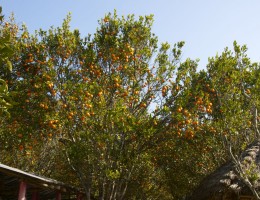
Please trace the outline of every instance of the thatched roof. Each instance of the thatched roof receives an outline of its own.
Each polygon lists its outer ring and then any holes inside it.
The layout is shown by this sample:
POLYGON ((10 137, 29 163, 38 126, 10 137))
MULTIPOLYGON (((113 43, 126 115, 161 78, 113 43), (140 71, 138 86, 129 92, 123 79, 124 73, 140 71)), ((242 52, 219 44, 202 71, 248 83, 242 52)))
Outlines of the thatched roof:
MULTIPOLYGON (((250 190, 239 178, 235 169, 234 164, 230 161, 220 167, 211 174, 204 179, 199 186, 187 200, 213 200, 232 199, 237 199, 238 196, 252 196, 252 192, 250 190)), ((256 170, 258 177, 260 177, 260 150, 259 152, 260 146, 260 141, 256 141, 247 147, 245 151, 241 155, 240 160, 243 168, 246 169, 252 168, 256 170)), ((260 182, 258 179, 254 184, 257 189, 260 189, 260 182)))
POLYGON ((56 191, 60 191, 65 198, 71 196, 71 195, 75 196, 80 190, 74 187, 58 181, 56 180, 51 179, 39 176, 29 173, 23 171, 3 164, 0 164, 0 196, 5 197, 3 198, 11 200, 13 199, 17 199, 19 188, 20 181, 25 181, 27 184, 27 194, 30 198, 34 191, 38 191, 40 199, 45 199, 54 198, 56 195, 56 191))

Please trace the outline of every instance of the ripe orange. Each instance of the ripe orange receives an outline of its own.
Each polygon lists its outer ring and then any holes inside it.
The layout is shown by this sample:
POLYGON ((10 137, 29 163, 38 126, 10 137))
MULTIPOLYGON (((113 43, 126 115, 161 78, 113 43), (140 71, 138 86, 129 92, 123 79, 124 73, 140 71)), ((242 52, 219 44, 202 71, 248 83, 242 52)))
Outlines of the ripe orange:
POLYGON ((177 112, 181 113, 180 112, 182 111, 182 107, 179 107, 177 110, 177 112))

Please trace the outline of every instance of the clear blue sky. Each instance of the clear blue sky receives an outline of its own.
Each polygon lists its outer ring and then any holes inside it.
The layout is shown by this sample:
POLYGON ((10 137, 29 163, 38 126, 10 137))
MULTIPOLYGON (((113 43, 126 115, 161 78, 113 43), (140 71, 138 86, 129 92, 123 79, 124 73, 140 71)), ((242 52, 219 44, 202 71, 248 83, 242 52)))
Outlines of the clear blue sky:
POLYGON ((81 0, 0 0, 5 15, 7 16, 14 12, 16 20, 19 24, 24 22, 28 27, 31 32, 40 28, 47 29, 52 25, 57 26, 61 25, 62 21, 69 11, 72 13, 72 20, 71 27, 79 29, 82 35, 86 35, 89 33, 94 33, 98 25, 97 20, 103 17, 106 13, 111 12, 116 9, 119 15, 134 14, 138 16, 141 15, 154 14, 154 21, 153 32, 159 37, 159 41, 163 42, 167 41, 172 44, 178 41, 185 41, 186 45, 184 49, 184 58, 189 57, 193 59, 200 58, 200 68, 204 68, 209 57, 221 52, 226 46, 231 47, 234 40, 237 40, 239 44, 246 44, 249 49, 248 54, 252 61, 260 61, 260 0, 177 0, 81 0))

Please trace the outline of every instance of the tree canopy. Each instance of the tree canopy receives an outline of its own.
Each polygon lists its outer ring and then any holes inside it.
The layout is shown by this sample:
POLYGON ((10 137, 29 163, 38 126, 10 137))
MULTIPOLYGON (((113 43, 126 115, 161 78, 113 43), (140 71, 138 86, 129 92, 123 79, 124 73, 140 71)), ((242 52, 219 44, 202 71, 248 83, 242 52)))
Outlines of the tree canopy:
POLYGON ((246 54, 247 46, 239 46, 235 41, 233 50, 225 49, 222 54, 210 58, 206 69, 197 71, 198 61, 190 59, 181 60, 184 41, 171 45, 165 42, 159 46, 157 36, 152 32, 153 16, 142 16, 137 18, 133 15, 119 17, 116 12, 105 15, 100 21, 96 33, 83 38, 78 30, 71 30, 69 14, 60 27, 37 31, 33 34, 29 33, 26 26, 18 27, 13 19, 0 23, 1 38, 0 49, 1 66, 0 73, 4 89, 0 89, 2 102, 7 98, 1 94, 10 92, 15 103, 13 107, 5 106, 10 114, 10 118, 4 118, 0 130, 0 162, 42 175, 59 179, 84 188, 87 199, 180 199, 190 194, 201 179, 232 156, 237 155, 249 144, 259 137, 259 81, 260 69, 258 63, 252 63, 246 54), (5 66, 12 66, 12 70, 7 70, 5 66))

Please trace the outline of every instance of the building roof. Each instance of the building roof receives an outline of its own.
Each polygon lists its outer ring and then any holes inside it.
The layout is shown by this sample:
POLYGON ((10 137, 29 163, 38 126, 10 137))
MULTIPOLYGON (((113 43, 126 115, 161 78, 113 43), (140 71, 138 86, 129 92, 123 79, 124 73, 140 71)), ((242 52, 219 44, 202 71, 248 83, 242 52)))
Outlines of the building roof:
MULTIPOLYGON (((252 192, 250 190, 239 178, 235 169, 235 166, 231 160, 220 167, 211 174, 206 177, 201 183, 194 191, 192 195, 186 199, 191 200, 208 200, 214 198, 214 200, 223 199, 224 195, 226 198, 227 196, 231 199, 237 199, 237 196, 252 196, 252 192)), ((240 157, 240 161, 244 170, 254 170, 253 175, 258 175, 258 180, 255 180, 254 185, 257 189, 260 189, 260 179, 259 181, 260 173, 260 150, 259 152, 260 146, 260 141, 255 141, 244 150, 240 157)))
POLYGON ((58 190, 62 193, 62 199, 71 198, 71 199, 76 198, 77 193, 81 192, 80 190, 74 187, 58 181, 53 179, 46 178, 29 173, 23 171, 0 163, 0 196, 4 197, 9 200, 16 199, 19 192, 19 185, 21 181, 25 181, 27 184, 27 193, 29 197, 33 194, 33 192, 37 191, 41 199, 51 199, 55 197, 58 190))

